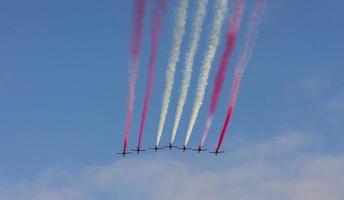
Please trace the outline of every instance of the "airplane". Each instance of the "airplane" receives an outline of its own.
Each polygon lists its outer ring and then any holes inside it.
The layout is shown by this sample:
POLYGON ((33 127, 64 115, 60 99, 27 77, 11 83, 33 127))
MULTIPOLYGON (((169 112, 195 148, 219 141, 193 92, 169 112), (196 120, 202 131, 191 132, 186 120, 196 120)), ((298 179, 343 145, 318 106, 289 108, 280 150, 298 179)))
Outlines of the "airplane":
POLYGON ((182 147, 178 147, 178 149, 181 149, 184 153, 187 149, 188 150, 192 148, 189 148, 184 145, 182 147))
POLYGON ((156 152, 164 148, 160 147, 158 147, 157 145, 151 148, 148 148, 155 151, 156 152))
POLYGON ((220 153, 224 153, 224 151, 219 151, 217 148, 215 151, 211 152, 208 153, 214 153, 215 156, 220 153))
POLYGON ((145 149, 141 149, 140 147, 135 148, 137 149, 133 149, 130 151, 134 151, 138 154, 142 151, 147 151, 145 149))
POLYGON ((178 146, 174 146, 171 142, 169 145, 163 146, 169 148, 170 151, 172 148, 176 148, 178 146))
POLYGON ((123 152, 115 153, 118 154, 119 154, 123 156, 124 158, 126 155, 127 154, 131 154, 131 152, 126 152, 124 149, 123 152))
POLYGON ((199 147, 195 149, 191 149, 198 152, 199 153, 203 151, 207 151, 208 150, 201 147, 203 146, 197 146, 199 147))

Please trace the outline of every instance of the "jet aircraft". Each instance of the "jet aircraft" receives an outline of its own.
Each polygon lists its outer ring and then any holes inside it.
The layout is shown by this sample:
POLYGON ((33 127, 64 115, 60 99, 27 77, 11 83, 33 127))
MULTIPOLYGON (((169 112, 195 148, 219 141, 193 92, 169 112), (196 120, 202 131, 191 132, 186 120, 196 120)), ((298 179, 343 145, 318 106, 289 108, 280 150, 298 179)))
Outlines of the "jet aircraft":
POLYGON ((163 146, 166 147, 170 150, 173 148, 176 148, 178 146, 174 146, 171 142, 169 145, 163 146))
POLYGON ((184 145, 182 147, 178 147, 178 149, 181 149, 184 153, 187 149, 188 150, 192 148, 189 148, 184 145))
POLYGON ((213 153, 215 156, 220 153, 224 153, 224 151, 219 151, 217 148, 215 151, 211 152, 208 153, 213 153))
POLYGON ((156 152, 163 149, 163 148, 156 145, 153 147, 148 149, 154 150, 156 152))
POLYGON ((207 151, 208 150, 201 147, 203 146, 197 146, 199 147, 195 149, 191 149, 198 152, 196 153, 199 153, 203 151, 207 151))
POLYGON ((138 147, 135 149, 130 150, 133 151, 137 153, 138 154, 143 151, 147 151, 145 149, 141 149, 141 147, 138 147))
POLYGON ((121 155, 124 157, 128 154, 131 154, 131 152, 126 152, 124 149, 123 152, 115 153, 121 155))

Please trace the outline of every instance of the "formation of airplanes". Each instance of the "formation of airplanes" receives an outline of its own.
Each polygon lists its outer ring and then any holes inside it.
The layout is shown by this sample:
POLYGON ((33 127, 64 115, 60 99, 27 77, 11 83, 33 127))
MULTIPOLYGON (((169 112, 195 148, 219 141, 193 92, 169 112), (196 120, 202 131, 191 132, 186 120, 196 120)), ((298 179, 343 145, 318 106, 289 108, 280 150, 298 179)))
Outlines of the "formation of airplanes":
MULTIPOLYGON (((184 152, 188 150, 192 150, 197 152, 198 153, 205 152, 208 150, 202 147, 203 146, 198 146, 198 147, 193 149, 188 147, 184 145, 180 147, 174 145, 170 143, 171 144, 165 145, 167 146, 161 147, 160 147, 156 145, 148 149, 157 152, 161 150, 165 148, 164 147, 170 149, 168 150, 172 150, 174 148, 180 149, 183 153, 184 152)), ((128 154, 132 154, 130 153, 135 152, 138 154, 141 152, 146 151, 148 150, 143 149, 140 147, 136 147, 135 149, 131 149, 132 152, 127 152, 129 151, 124 150, 121 152, 115 154, 118 154, 123 156, 123 157, 127 155, 128 154)), ((211 153, 215 155, 215 156, 219 154, 224 153, 224 151, 220 151, 219 149, 216 149, 213 151, 208 152, 211 153)))

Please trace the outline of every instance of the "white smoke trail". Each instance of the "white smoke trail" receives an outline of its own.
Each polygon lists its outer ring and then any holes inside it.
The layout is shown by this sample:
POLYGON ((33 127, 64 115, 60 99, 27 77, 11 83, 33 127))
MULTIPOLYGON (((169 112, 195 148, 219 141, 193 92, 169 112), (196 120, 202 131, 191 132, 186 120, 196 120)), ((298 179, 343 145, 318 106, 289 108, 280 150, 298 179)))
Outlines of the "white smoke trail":
POLYGON ((169 106, 171 94, 172 92, 174 81, 176 66, 177 63, 179 59, 180 50, 182 41, 185 33, 185 27, 187 16, 187 14, 188 0, 180 0, 180 4, 177 10, 177 13, 176 26, 174 30, 173 39, 174 37, 174 43, 172 48, 168 65, 168 68, 166 74, 166 84, 163 97, 161 112, 159 125, 157 134, 156 145, 157 146, 159 145, 166 118, 169 106))
POLYGON ((208 1, 209 0, 199 0, 197 10, 195 14, 195 18, 192 27, 192 32, 190 46, 185 58, 185 66, 184 68, 182 84, 180 90, 180 95, 177 108, 175 115, 175 119, 172 132, 171 139, 170 143, 173 144, 178 128, 179 124, 183 111, 184 106, 186 101, 192 75, 193 65, 194 58, 199 45, 199 42, 202 30, 203 21, 206 14, 206 9, 208 1))
POLYGON ((227 9, 227 0, 217 0, 216 5, 215 17, 214 18, 213 27, 211 31, 209 44, 203 60, 200 75, 198 81, 198 85, 196 93, 196 96, 194 100, 194 104, 186 136, 184 144, 186 146, 188 143, 193 130, 194 125, 198 116, 199 111, 203 102, 204 94, 205 96, 205 91, 208 81, 208 79, 212 64, 218 45, 220 37, 220 33, 227 9))

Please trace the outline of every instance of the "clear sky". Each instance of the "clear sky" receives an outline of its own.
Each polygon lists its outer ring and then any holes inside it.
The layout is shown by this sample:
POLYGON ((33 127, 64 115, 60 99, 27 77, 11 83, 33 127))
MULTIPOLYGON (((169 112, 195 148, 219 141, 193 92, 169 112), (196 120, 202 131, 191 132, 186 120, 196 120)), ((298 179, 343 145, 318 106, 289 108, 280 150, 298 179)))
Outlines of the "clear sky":
MULTIPOLYGON (((344 26, 343 1, 270 0, 260 28, 255 50, 244 76, 235 111, 223 145, 224 154, 215 158, 207 153, 199 155, 192 152, 182 153, 178 151, 146 152, 139 156, 133 155, 124 159, 115 155, 122 147, 128 84, 129 48, 131 32, 131 15, 132 1, 120 0, 91 1, 0 0, 0 199, 138 199, 193 199, 227 199, 231 197, 241 199, 317 199, 338 199, 343 193, 344 179, 342 170, 344 166, 344 77, 344 26), (146 185, 152 179, 152 185, 146 185)), ((167 62, 171 45, 177 1, 170 0, 160 40, 154 90, 143 141, 144 148, 154 145, 158 123, 167 62)), ((147 0, 144 40, 137 84, 134 116, 129 143, 130 148, 136 145, 147 74, 150 43, 150 15, 153 0, 147 0)), ((199 49, 197 53, 190 91, 175 143, 182 144, 189 120, 198 74, 212 19, 214 1, 210 0, 199 49)), ((225 116, 234 64, 241 49, 247 24, 244 20, 233 59, 230 65, 218 109, 205 146, 211 149, 215 146, 225 116)), ((168 143, 173 123, 185 54, 190 38, 188 33, 182 45, 181 59, 177 66, 176 80, 170 108, 161 142, 168 143)), ((207 112, 216 69, 223 47, 224 39, 223 35, 209 80, 205 101, 190 141, 191 146, 198 145, 207 112)), ((189 32, 197 0, 191 0, 186 27, 189 32)), ((246 19, 252 7, 252 0, 247 0, 246 19)))

